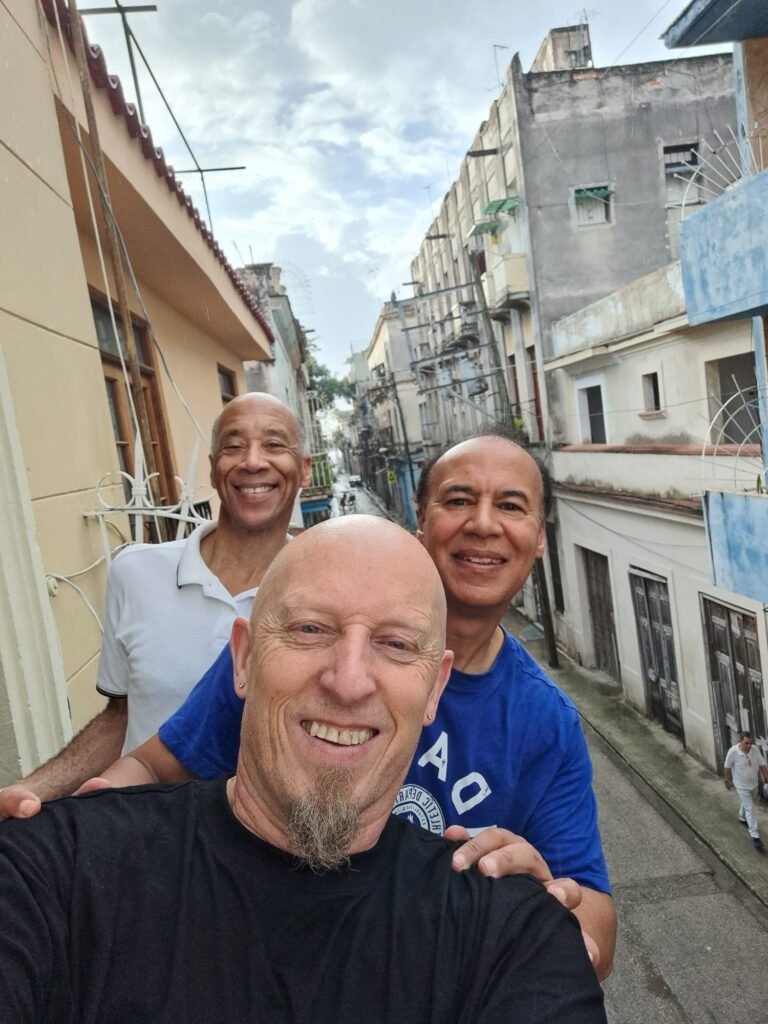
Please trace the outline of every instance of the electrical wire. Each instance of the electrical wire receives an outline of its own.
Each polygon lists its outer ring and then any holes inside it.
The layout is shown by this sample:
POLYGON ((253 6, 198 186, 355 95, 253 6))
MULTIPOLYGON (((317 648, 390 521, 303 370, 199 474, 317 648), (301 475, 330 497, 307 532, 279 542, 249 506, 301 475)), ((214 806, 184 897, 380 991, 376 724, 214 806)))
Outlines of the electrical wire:
POLYGON ((609 70, 613 68, 624 55, 645 32, 662 12, 673 0, 666 0, 661 6, 653 15, 650 19, 643 27, 624 48, 614 60, 605 70, 609 70))
POLYGON ((47 580, 55 580, 66 584, 76 591, 97 623, 100 632, 103 633, 103 625, 100 618, 97 613, 92 604, 81 588, 74 583, 68 577, 48 572, 45 575, 47 580))

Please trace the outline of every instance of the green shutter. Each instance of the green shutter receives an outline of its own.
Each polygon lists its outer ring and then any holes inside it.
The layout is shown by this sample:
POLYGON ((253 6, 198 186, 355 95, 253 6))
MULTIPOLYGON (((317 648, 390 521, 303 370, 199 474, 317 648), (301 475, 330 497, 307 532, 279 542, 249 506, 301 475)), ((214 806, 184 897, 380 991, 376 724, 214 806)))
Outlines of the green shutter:
POLYGON ((519 197, 515 196, 511 196, 506 198, 491 201, 485 207, 482 212, 483 216, 493 216, 499 213, 508 213, 514 211, 519 205, 519 197))

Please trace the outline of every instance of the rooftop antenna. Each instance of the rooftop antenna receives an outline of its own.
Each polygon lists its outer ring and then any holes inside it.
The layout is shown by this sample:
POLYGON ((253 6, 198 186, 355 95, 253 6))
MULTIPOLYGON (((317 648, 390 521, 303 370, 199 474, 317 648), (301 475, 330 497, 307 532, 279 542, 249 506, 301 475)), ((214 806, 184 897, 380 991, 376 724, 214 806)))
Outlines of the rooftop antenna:
POLYGON ((156 12, 156 5, 139 5, 123 6, 119 0, 114 0, 115 8, 84 8, 78 12, 85 15, 119 14, 122 20, 141 124, 146 124, 146 120, 139 88, 134 57, 134 48, 141 58, 148 73, 192 160, 194 168, 174 171, 175 175, 195 174, 199 175, 207 213, 209 233, 213 234, 213 226, 209 200, 205 177, 206 173, 237 171, 246 169, 245 165, 201 167, 143 51, 128 22, 127 13, 156 12))
POLYGON ((127 18, 127 13, 144 13, 157 11, 157 5, 140 5, 122 6, 119 0, 115 0, 115 8, 83 8, 78 11, 82 15, 110 15, 119 14, 121 18, 124 32, 129 60, 141 123, 146 124, 141 95, 138 80, 132 44, 132 35, 127 18))
POLYGON ((499 88, 503 90, 504 83, 501 79, 498 61, 498 50, 509 50, 509 47, 501 44, 493 44, 494 61, 497 81, 499 88))
POLYGON ((240 260, 243 267, 246 267, 246 262, 236 242, 233 241, 233 246, 240 260))

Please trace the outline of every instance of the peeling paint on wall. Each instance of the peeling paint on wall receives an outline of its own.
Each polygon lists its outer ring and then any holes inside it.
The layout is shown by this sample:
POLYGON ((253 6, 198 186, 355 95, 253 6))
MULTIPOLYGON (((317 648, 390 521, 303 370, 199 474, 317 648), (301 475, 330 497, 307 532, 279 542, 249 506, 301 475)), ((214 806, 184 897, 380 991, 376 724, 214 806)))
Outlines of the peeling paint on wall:
POLYGON ((768 532, 768 495, 725 492, 706 492, 703 501, 708 545, 710 554, 714 583, 726 590, 747 596, 768 605, 768 547, 765 542, 768 532))

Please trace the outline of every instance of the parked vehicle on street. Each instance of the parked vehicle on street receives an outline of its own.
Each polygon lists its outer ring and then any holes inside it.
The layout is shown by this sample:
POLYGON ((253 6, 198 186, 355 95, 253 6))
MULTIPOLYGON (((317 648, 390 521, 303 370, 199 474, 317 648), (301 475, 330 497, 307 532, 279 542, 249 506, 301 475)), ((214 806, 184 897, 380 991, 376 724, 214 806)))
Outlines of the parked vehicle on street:
POLYGON ((349 475, 349 485, 355 487, 362 487, 362 481, 360 476, 356 474, 349 475))

